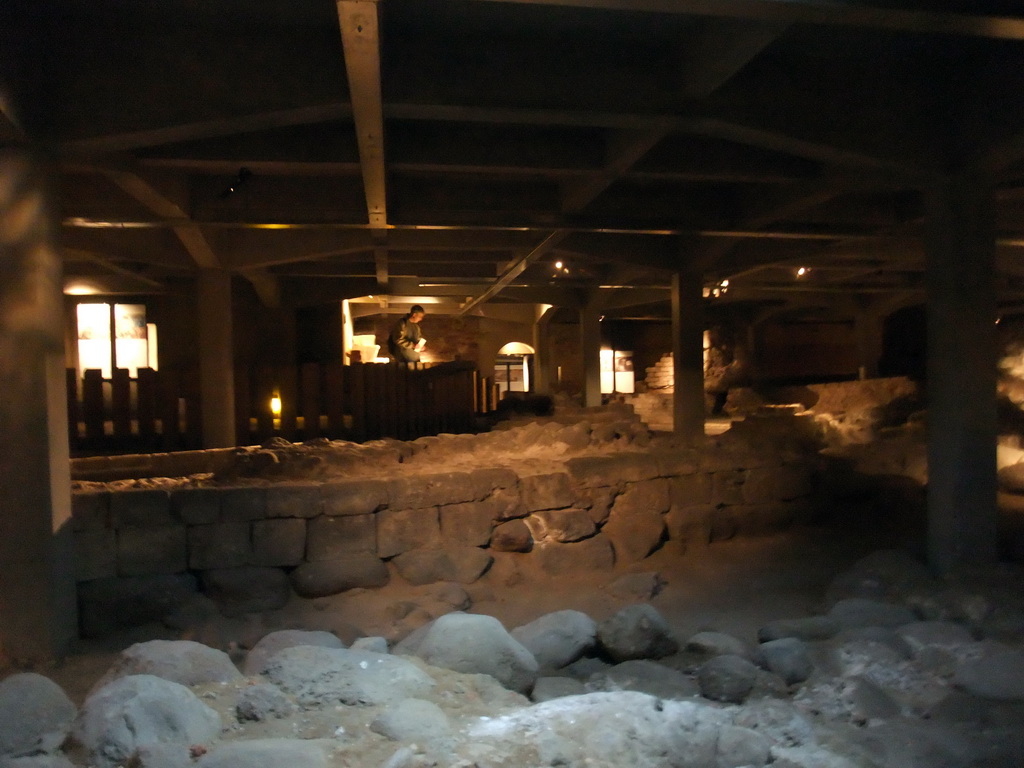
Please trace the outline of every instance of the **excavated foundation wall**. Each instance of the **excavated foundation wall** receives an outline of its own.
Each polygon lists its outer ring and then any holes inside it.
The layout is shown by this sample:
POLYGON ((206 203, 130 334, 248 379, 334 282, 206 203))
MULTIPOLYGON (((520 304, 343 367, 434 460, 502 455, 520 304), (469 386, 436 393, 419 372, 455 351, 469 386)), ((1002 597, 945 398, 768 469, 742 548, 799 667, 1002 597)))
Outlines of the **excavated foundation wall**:
POLYGON ((587 569, 605 570, 642 560, 661 546, 698 547, 739 534, 759 534, 781 529, 809 515, 812 478, 811 459, 777 452, 679 449, 616 452, 570 458, 543 473, 503 467, 412 474, 400 463, 385 477, 351 477, 320 482, 249 482, 233 486, 118 488, 116 482, 75 492, 73 499, 75 554, 83 633, 88 637, 162 617, 199 589, 236 613, 277 608, 293 591, 306 598, 335 594, 351 588, 382 586, 396 574, 412 584, 476 581, 503 552, 529 557, 551 576, 587 569))

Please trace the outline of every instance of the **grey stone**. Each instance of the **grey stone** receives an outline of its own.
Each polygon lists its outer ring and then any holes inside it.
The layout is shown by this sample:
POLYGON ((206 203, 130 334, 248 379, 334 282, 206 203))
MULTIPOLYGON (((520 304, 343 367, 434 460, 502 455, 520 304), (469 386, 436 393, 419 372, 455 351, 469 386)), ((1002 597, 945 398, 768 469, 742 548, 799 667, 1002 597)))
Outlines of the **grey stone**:
POLYGON ((666 512, 670 505, 670 490, 669 481, 662 479, 656 479, 639 482, 629 483, 623 491, 615 498, 612 509, 612 514, 630 516, 655 512, 660 514, 666 512))
POLYGON ((407 698, 423 697, 433 688, 434 682, 427 674, 410 662, 395 656, 345 649, 336 649, 308 646, 296 646, 280 651, 271 658, 264 672, 267 678, 287 693, 293 695, 301 706, 331 708, 338 705, 361 706, 392 704, 407 698))
POLYGON ((528 512, 523 503, 517 486, 513 488, 495 490, 487 500, 493 507, 496 522, 524 517, 528 512))
POLYGON ((464 584, 474 583, 488 569, 493 561, 493 557, 479 548, 450 546, 443 549, 426 549, 407 551, 395 558, 393 562, 399 574, 411 584, 419 585, 445 581, 452 581, 464 584))
POLYGON ((324 631, 314 631, 293 629, 271 632, 260 639, 250 650, 247 655, 242 670, 247 675, 257 675, 263 672, 271 658, 277 653, 286 648, 305 645, 329 648, 345 648, 344 644, 335 634, 324 631))
POLYGON ((596 643, 597 625, 590 617, 581 612, 573 610, 563 610, 544 615, 533 621, 513 629, 510 635, 532 653, 541 668, 558 669, 572 663, 594 647, 596 643))
POLYGON ((841 628, 837 622, 828 616, 811 616, 802 618, 775 620, 758 629, 758 639, 761 643, 786 637, 793 637, 804 640, 811 641, 828 639, 836 635, 841 628))
POLYGON ((76 707, 60 686, 48 678, 31 672, 13 674, 0 682, 0 757, 15 757, 56 752, 68 736, 77 713, 76 707))
POLYGON ((603 534, 575 543, 544 542, 535 546, 534 553, 538 560, 543 571, 551 575, 559 575, 572 574, 589 571, 600 571, 609 570, 615 565, 615 555, 610 542, 603 534))
POLYGON ((332 560, 303 563, 290 574, 291 584, 297 594, 306 598, 328 596, 356 588, 385 586, 389 580, 389 573, 387 567, 379 558, 368 553, 357 553, 332 560))
POLYGON ((596 525, 601 525, 606 521, 618 492, 617 488, 606 487, 596 488, 580 489, 577 495, 576 503, 586 509, 590 517, 596 525))
POLYGON ((369 637, 364 637, 356 639, 350 646, 352 650, 367 651, 380 654, 385 654, 389 652, 388 642, 386 638, 378 636, 373 636, 369 637))
POLYGON ((711 541, 712 518, 714 511, 714 506, 709 504, 691 505, 673 505, 664 517, 667 535, 670 541, 674 542, 686 548, 702 549, 707 547, 711 541))
POLYGON ((268 610, 274 610, 284 607, 290 598, 292 590, 288 575, 278 568, 249 566, 236 568, 222 568, 204 571, 201 575, 205 593, 214 601, 225 616, 234 616, 268 610))
POLYGON ((757 669, 755 665, 740 656, 730 655, 723 655, 712 658, 701 667, 698 673, 698 681, 703 697, 718 701, 739 704, 743 703, 752 690, 757 680, 757 669))
POLYGON ((659 594, 667 583, 657 572, 626 573, 611 583, 608 587, 610 593, 621 598, 631 600, 648 600, 659 594))
POLYGON ((717 750, 716 768, 760 768, 772 762, 770 740, 762 734, 750 729, 727 724, 720 727, 717 750))
POLYGON ((103 579, 80 584, 78 588, 80 625, 84 637, 100 637, 124 628, 139 626, 152 621, 158 621, 175 610, 197 593, 196 578, 189 574, 167 574, 120 579, 103 579))
POLYGON ((834 636, 833 642, 840 645, 853 642, 862 643, 876 643, 887 647, 897 654, 901 659, 910 659, 914 654, 913 648, 897 630, 884 627, 869 626, 842 630, 834 636))
POLYGON ((584 682, 590 679, 593 675, 609 669, 614 665, 596 657, 589 657, 585 656, 570 664, 563 667, 560 671, 561 674, 569 675, 574 679, 584 682))
POLYGON ((294 703, 277 687, 268 683, 263 683, 249 686, 240 691, 235 707, 236 716, 239 721, 251 721, 260 722, 271 719, 281 719, 292 715, 297 709, 294 703))
POLYGON ((187 688, 179 684, 150 675, 137 675, 117 679, 92 694, 85 701, 74 726, 74 737, 89 753, 92 763, 99 768, 114 768, 125 763, 142 750, 158 747, 174 751, 187 763, 189 746, 211 742, 219 735, 221 724, 217 713, 205 705, 187 688))
POLYGON ((172 490, 170 494, 170 503, 173 516, 186 525, 201 525, 212 524, 220 522, 222 490, 217 488, 178 488, 172 490))
POLYGON ((605 691, 626 690, 642 692, 663 699, 684 699, 698 695, 698 686, 694 680, 681 672, 653 661, 641 659, 636 659, 617 664, 607 669, 594 673, 589 679, 585 687, 590 691, 605 691))
POLYGON ((482 500, 487 498, 497 489, 516 489, 519 481, 518 475, 511 469, 497 467, 472 470, 470 476, 475 488, 475 499, 482 500))
POLYGON ((560 509, 558 510, 544 510, 533 513, 524 520, 535 540, 551 539, 561 542, 576 542, 594 535, 597 530, 595 523, 584 509, 560 509))
POLYGON ((322 485, 320 489, 322 513, 326 516, 334 517, 338 516, 371 514, 386 507, 388 503, 388 486, 386 480, 344 480, 322 485))
POLYGON ((519 486, 522 502, 527 512, 564 508, 569 507, 573 504, 574 498, 569 475, 563 472, 533 475, 521 477, 519 486))
POLYGON ((441 534, 445 542, 460 545, 483 547, 490 542, 496 516, 496 507, 492 501, 477 501, 442 506, 439 510, 441 534))
POLYGON ((270 567, 278 566, 283 567, 296 566, 302 562, 305 556, 307 531, 307 523, 304 519, 285 518, 281 519, 254 521, 252 525, 252 565, 270 567))
POLYGON ((267 516, 266 487, 241 487, 224 489, 221 498, 221 522, 249 522, 255 520, 265 519, 267 516))
POLYGON ((670 500, 672 507, 697 507, 711 503, 713 496, 713 486, 712 475, 704 472, 700 472, 672 478, 669 482, 670 500))
POLYGON ((187 640, 154 640, 134 644, 120 653, 111 666, 93 687, 92 691, 97 691, 112 681, 134 675, 150 675, 186 686, 192 686, 207 683, 231 682, 239 679, 241 674, 226 653, 196 642, 187 640))
POLYGON ((402 700, 393 707, 379 714, 369 725, 370 730, 394 741, 412 741, 420 745, 441 739, 451 734, 451 726, 447 716, 434 702, 413 698, 402 700))
POLYGON ((295 739, 253 739, 223 743, 200 758, 194 765, 198 768, 326 768, 330 765, 325 747, 315 741, 295 739))
POLYGON ((0 768, 75 768, 74 764, 66 757, 62 754, 56 754, 52 755, 36 755, 25 757, 6 757, 0 756, 0 768))
POLYGON ((741 727, 749 728, 765 735, 777 745, 791 747, 816 742, 814 727, 804 713, 788 700, 767 697, 748 700, 742 709, 738 710, 734 717, 734 724, 741 727))
POLYGON ((842 628, 849 628, 873 626, 888 627, 895 627, 917 621, 917 616, 910 610, 902 606, 861 598, 849 598, 836 602, 826 615, 842 628))
POLYGON ((761 655, 767 668, 782 678, 787 685, 792 685, 807 680, 813 672, 814 668, 805 642, 796 638, 783 638, 769 641, 761 645, 759 649, 761 655))
POLYGON ((970 632, 964 626, 952 622, 933 621, 929 622, 916 622, 900 626, 896 632, 907 642, 915 654, 928 647, 940 647, 948 650, 961 649, 974 643, 974 639, 970 632))
POLYGON ((434 548, 441 544, 439 513, 437 507, 407 508, 383 510, 376 515, 377 525, 377 549, 379 557, 388 558, 419 548, 434 548))
POLYGON ((310 483, 299 483, 279 482, 267 487, 266 504, 266 515, 270 518, 312 518, 321 514, 321 503, 320 488, 318 484, 310 483))
POLYGON ((657 659, 673 654, 678 650, 678 645, 667 622, 656 609, 648 604, 635 604, 624 608, 598 625, 598 641, 612 660, 619 662, 634 659, 657 659))
POLYGON ((117 570, 117 548, 116 531, 111 528, 88 528, 73 531, 73 545, 76 582, 115 577, 117 570))
POLYGON ((187 569, 188 561, 186 543, 186 527, 182 525, 165 525, 161 526, 133 527, 120 529, 117 533, 117 573, 122 576, 138 576, 163 573, 169 574, 182 572, 187 569))
POLYGON ((703 631, 695 634, 688 639, 683 647, 687 651, 713 656, 730 654, 740 656, 749 660, 753 660, 753 651, 746 643, 731 635, 725 633, 712 631, 703 631))
POLYGON ((121 490, 110 495, 110 510, 115 528, 159 526, 167 526, 175 522, 171 514, 169 494, 166 490, 154 489, 121 490))
POLYGON ((1024 701, 1024 651, 1006 649, 990 653, 979 659, 962 663, 956 670, 953 682, 970 693, 983 698, 1004 701, 1024 701))
POLYGON ((493 529, 490 544, 490 548, 497 551, 508 552, 528 552, 532 550, 534 541, 530 530, 523 520, 512 520, 498 525, 493 529))
POLYGON ((330 560, 357 553, 377 554, 377 516, 372 514, 363 515, 322 516, 309 521, 305 543, 306 559, 310 561, 330 560))
POLYGON ((476 485, 471 474, 466 472, 449 472, 435 474, 415 475, 393 478, 388 482, 389 508, 400 510, 411 509, 422 509, 449 504, 467 502, 476 500, 476 485))
POLYGON ((535 682, 530 697, 533 702, 538 703, 568 696, 582 695, 588 692, 582 682, 574 678, 564 677, 540 677, 535 682))
POLYGON ((851 717, 854 721, 865 722, 876 720, 883 720, 895 717, 900 714, 900 706, 884 689, 867 677, 858 675, 851 678, 852 684, 847 694, 851 717))
POLYGON ((192 526, 187 529, 188 535, 189 567, 196 570, 218 569, 251 565, 253 557, 250 523, 246 522, 227 522, 213 525, 192 526))
POLYGON ((112 528, 113 524, 110 511, 110 493, 106 491, 77 491, 72 494, 72 521, 74 530, 79 531, 83 530, 112 528))
POLYGON ((613 545, 616 562, 635 562, 643 559, 660 546, 665 534, 664 515, 656 509, 633 509, 627 512, 619 505, 625 495, 620 495, 614 504, 608 520, 602 528, 603 533, 613 545))
POLYGON ((489 616, 467 614, 456 612, 440 617, 432 623, 414 653, 429 664, 460 672, 489 674, 509 689, 521 692, 529 690, 537 676, 539 666, 532 654, 509 634, 497 619, 489 616))

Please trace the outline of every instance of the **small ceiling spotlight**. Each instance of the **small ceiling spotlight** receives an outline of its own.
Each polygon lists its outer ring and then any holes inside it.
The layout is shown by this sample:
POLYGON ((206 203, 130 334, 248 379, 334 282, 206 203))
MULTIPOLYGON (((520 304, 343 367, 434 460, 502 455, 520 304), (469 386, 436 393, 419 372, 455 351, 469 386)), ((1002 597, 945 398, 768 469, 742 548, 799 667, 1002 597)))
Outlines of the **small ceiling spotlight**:
POLYGON ((728 279, 724 279, 719 283, 720 287, 724 288, 728 288, 729 284, 729 280, 728 279))
POLYGON ((796 271, 796 276, 799 278, 806 277, 809 273, 811 271, 810 268, 801 266, 796 271))
POLYGON ((556 261, 554 265, 555 269, 559 270, 563 269, 563 262, 559 260, 560 261, 556 261))
POLYGON ((225 199, 239 191, 248 181, 251 177, 252 173, 250 169, 243 167, 239 169, 236 176, 232 181, 219 195, 220 199, 225 199))

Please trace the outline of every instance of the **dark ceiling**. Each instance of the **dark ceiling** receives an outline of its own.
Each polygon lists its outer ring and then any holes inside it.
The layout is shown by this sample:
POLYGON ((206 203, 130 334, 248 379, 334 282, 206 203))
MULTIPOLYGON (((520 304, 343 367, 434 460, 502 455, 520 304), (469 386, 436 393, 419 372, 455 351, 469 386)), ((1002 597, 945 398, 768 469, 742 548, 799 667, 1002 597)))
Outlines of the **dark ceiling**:
POLYGON ((452 312, 471 311, 488 302, 541 302, 572 307, 596 303, 613 316, 666 316, 671 272, 699 269, 710 289, 728 279, 728 291, 712 304, 896 307, 923 298, 922 193, 946 173, 973 169, 995 174, 1002 306, 1009 311, 1024 295, 1024 19, 1016 2, 858 2, 774 0, 191 0, 8 0, 0 5, 0 80, 7 94, 0 115, 0 141, 32 141, 55 163, 66 277, 134 294, 169 290, 201 268, 227 269, 245 278, 266 304, 297 305, 375 294, 401 301, 436 295, 452 312))

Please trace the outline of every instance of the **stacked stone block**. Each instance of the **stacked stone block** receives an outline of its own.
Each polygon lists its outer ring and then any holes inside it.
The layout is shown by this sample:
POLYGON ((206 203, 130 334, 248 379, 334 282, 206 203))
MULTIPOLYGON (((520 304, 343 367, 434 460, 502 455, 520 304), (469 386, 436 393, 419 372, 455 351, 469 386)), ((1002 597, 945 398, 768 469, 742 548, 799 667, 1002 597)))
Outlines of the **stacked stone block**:
POLYGON ((500 552, 530 553, 547 573, 558 575, 638 562, 666 544, 680 552, 739 534, 756 535, 786 527, 806 512, 811 488, 811 469, 804 463, 784 463, 780 457, 735 456, 681 449, 657 452, 622 452, 568 459, 558 471, 524 475, 507 468, 315 482, 287 482, 220 487, 83 491, 73 497, 77 576, 82 594, 109 593, 120 583, 143 589, 149 578, 175 576, 192 578, 205 585, 242 584, 249 580, 287 577, 293 590, 306 598, 327 595, 353 588, 381 586, 395 573, 414 585, 449 580, 468 584, 483 575, 500 552))

